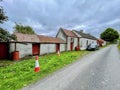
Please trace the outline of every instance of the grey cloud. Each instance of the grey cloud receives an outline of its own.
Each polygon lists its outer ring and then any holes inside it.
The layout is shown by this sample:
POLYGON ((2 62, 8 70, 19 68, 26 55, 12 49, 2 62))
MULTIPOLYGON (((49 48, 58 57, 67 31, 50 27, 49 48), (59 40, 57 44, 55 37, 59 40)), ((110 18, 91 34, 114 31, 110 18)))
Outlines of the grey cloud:
POLYGON ((44 34, 53 36, 54 34, 54 37, 57 32, 59 27, 62 27, 70 29, 79 29, 77 30, 83 29, 87 32, 93 34, 98 37, 101 32, 102 31, 106 28, 109 27, 113 27, 119 30, 120 26, 119 27, 120 9, 120 1, 118 0, 46 0, 48 1, 42 0, 4 0, 4 1, 2 4, 5 9, 7 13, 6 13, 9 17, 9 21, 2 25, 0 25, 2 27, 8 28, 7 29, 11 32, 15 22, 21 23, 25 25, 29 25, 33 27, 36 32, 40 34, 44 34))

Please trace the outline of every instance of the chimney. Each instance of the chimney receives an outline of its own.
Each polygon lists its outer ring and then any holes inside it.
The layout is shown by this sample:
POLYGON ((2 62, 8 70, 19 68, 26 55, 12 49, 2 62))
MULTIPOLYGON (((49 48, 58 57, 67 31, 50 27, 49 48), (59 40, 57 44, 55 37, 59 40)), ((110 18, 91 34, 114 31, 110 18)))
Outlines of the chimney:
POLYGON ((80 30, 80 32, 83 32, 83 30, 80 30))
POLYGON ((90 35, 92 34, 88 33, 86 34, 90 35))

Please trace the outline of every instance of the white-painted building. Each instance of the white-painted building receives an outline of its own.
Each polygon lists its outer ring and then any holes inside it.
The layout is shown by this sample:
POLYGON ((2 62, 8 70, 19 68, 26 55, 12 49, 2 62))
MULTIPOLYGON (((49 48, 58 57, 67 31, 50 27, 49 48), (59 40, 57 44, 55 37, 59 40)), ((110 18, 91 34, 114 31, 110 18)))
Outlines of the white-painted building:
POLYGON ((95 37, 89 34, 84 33, 83 30, 79 31, 74 30, 72 31, 79 39, 80 50, 85 50, 89 44, 93 43, 97 43, 97 40, 99 40, 95 37))
POLYGON ((67 30, 62 28, 60 28, 56 36, 56 39, 55 37, 43 36, 44 35, 29 34, 15 33, 16 37, 17 37, 17 41, 4 42, 0 42, 0 59, 5 58, 6 60, 9 56, 9 58, 13 56, 12 52, 17 52, 19 54, 19 58, 20 58, 30 55, 41 55, 45 54, 54 53, 60 51, 60 52, 65 51, 79 50, 83 50, 87 48, 87 46, 91 43, 97 43, 97 38, 96 38, 93 36, 85 33, 81 31, 72 30, 71 32, 71 30, 67 30))
POLYGON ((70 51, 75 50, 75 47, 78 46, 78 38, 77 37, 72 31, 61 28, 60 28, 56 36, 56 37, 65 41, 66 43, 66 51, 70 51))
POLYGON ((27 34, 15 33, 16 37, 17 37, 17 41, 12 41, 14 42, 10 43, 10 48, 9 53, 11 53, 15 51, 19 51, 19 57, 21 58, 25 56, 32 55, 41 55, 45 54, 54 53, 60 51, 60 52, 65 51, 65 49, 66 43, 61 39, 47 36, 39 35, 33 35, 27 34))

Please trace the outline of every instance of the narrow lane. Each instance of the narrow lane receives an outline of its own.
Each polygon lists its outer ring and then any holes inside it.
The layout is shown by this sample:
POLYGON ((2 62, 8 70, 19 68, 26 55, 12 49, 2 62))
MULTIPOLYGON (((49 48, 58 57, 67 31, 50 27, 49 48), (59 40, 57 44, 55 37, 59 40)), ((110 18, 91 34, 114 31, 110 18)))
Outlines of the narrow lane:
POLYGON ((93 53, 89 55, 88 55, 81 60, 79 60, 73 64, 69 66, 65 67, 67 68, 62 69, 50 76, 41 81, 40 81, 35 84, 24 88, 23 90, 120 90, 120 54, 115 44, 111 46, 107 47, 101 50, 96 51, 93 53))

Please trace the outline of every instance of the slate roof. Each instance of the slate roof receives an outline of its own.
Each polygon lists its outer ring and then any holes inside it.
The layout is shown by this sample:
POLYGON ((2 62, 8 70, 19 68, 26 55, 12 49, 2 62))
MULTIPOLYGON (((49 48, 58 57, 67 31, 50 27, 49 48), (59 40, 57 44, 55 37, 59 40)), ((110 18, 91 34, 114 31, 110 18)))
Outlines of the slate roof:
POLYGON ((81 36, 81 37, 90 39, 95 40, 99 40, 97 38, 89 34, 84 33, 79 31, 73 30, 77 33, 81 36))
POLYGON ((65 35, 71 37, 77 37, 72 31, 65 29, 61 28, 65 35))
POLYGON ((14 36, 15 34, 17 38, 17 42, 27 42, 34 43, 32 42, 37 43, 64 43, 66 42, 61 39, 53 37, 41 35, 33 34, 26 34, 18 33, 14 33, 14 36))

